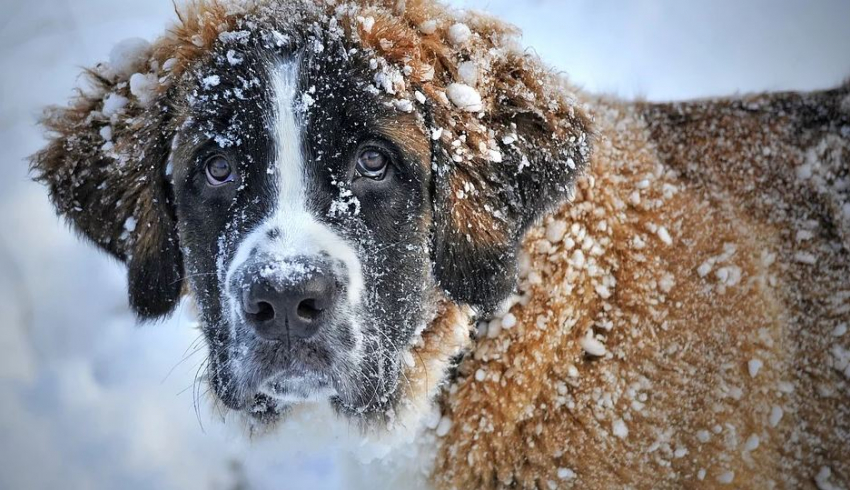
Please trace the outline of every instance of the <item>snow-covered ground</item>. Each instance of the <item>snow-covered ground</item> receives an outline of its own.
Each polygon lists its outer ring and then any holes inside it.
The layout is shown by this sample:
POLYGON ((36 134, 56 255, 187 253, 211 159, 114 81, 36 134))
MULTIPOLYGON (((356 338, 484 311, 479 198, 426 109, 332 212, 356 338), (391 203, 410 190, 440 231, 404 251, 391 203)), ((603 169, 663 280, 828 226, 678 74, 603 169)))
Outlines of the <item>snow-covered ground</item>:
MULTIPOLYGON (((123 269, 73 236, 53 214, 43 188, 28 181, 25 157, 42 146, 41 133, 34 123, 41 107, 68 99, 80 67, 105 59, 113 43, 130 36, 154 38, 173 16, 171 0, 0 0, 0 227, 0 489, 232 489, 244 483, 255 489, 344 488, 333 458, 321 450, 301 446, 302 439, 279 438, 250 444, 241 437, 239 428, 222 423, 205 404, 196 418, 192 393, 193 378, 203 355, 191 317, 184 311, 160 325, 135 326, 127 307, 123 269)), ((525 39, 541 56, 587 89, 655 99, 684 98, 771 89, 813 89, 833 86, 850 74, 850 3, 845 0, 782 0, 686 2, 675 0, 636 0, 631 2, 586 0, 456 0, 458 6, 487 10, 524 28, 525 39)))

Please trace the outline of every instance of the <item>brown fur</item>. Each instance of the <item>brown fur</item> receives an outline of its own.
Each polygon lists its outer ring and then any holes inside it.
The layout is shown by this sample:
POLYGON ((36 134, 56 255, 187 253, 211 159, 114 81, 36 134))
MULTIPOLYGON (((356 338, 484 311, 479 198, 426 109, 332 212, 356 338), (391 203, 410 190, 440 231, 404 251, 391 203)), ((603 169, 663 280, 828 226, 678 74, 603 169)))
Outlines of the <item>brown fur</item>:
POLYGON ((512 309, 518 325, 494 338, 479 339, 444 407, 456 423, 444 441, 435 479, 442 488, 554 487, 601 488, 680 488, 725 486, 724 477, 736 488, 813 488, 816 476, 831 473, 829 482, 847 486, 850 478, 850 380, 835 369, 831 348, 850 346, 850 336, 832 337, 835 327, 850 322, 850 263, 846 238, 847 220, 835 211, 848 202, 847 195, 814 188, 794 175, 820 141, 832 141, 836 167, 823 170, 824 177, 846 179, 850 161, 847 112, 837 109, 849 89, 805 96, 789 94, 728 101, 661 105, 592 101, 600 136, 588 174, 580 181, 575 199, 545 221, 563 220, 591 238, 586 244, 568 230, 576 244, 571 250, 561 242, 550 248, 542 225, 525 238, 531 269, 520 285, 524 300, 512 309), (609 354, 599 360, 583 354, 579 341, 589 329, 603 336, 609 354), (724 286, 717 273, 723 266, 740 268, 740 282, 724 286), (730 250, 735 250, 703 277, 697 272, 701 264, 730 250), (595 287, 609 274, 617 283, 604 296, 595 287), (590 266, 579 267, 571 254, 583 248, 590 266), (613 424, 621 419, 629 431, 625 438, 614 436, 613 424), (814 237, 800 241, 795 233, 807 225, 814 229, 814 237), (774 405, 785 413, 775 428, 769 423, 774 405), (747 371, 752 358, 764 363, 754 378, 747 371), (813 266, 794 258, 801 251, 815 256, 813 266), (666 245, 655 230, 664 225, 673 241, 666 245), (557 468, 569 468, 576 476, 560 480, 557 468), (758 447, 749 451, 745 444, 752 435, 759 438, 758 447), (480 369, 487 374, 482 383, 473 376, 480 369))
POLYGON ((423 129, 413 114, 401 114, 394 118, 391 123, 381 124, 379 128, 380 133, 391 140, 397 142, 404 150, 417 157, 419 163, 424 166, 430 166, 430 148, 428 144, 428 136, 423 133, 423 129))

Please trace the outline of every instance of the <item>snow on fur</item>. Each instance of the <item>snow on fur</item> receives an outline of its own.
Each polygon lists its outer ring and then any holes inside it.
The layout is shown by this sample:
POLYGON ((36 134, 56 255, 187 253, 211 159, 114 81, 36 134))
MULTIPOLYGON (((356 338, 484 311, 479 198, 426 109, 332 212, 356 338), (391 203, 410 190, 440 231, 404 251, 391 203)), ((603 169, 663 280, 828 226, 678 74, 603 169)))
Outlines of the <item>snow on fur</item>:
MULTIPOLYGON (((65 162, 78 157, 57 146, 65 136, 90 137, 108 123, 112 125, 113 143, 102 149, 102 155, 79 155, 82 159, 103 158, 126 162, 138 161, 145 146, 139 143, 146 130, 163 131, 161 118, 170 115, 164 95, 171 87, 185 79, 190 68, 220 43, 234 47, 227 51, 227 63, 239 63, 238 47, 256 34, 278 46, 286 46, 291 40, 280 32, 309 17, 324 29, 344 35, 374 55, 377 87, 395 97, 394 107, 403 112, 413 111, 413 102, 427 99, 434 111, 434 135, 450 150, 454 168, 437 168, 438 172, 450 174, 446 185, 456 188, 484 185, 487 162, 501 162, 506 150, 521 154, 521 161, 532 161, 522 152, 537 152, 536 161, 585 161, 589 153, 588 121, 572 89, 533 55, 516 50, 515 28, 490 18, 456 11, 429 0, 407 1, 402 8, 390 1, 333 2, 281 1, 222 2, 210 0, 189 3, 177 10, 181 20, 153 44, 134 38, 118 44, 107 62, 88 71, 96 90, 81 95, 69 108, 52 108, 44 123, 61 138, 34 159, 34 169, 44 180, 51 181, 65 162), (525 141, 523 146, 503 143, 515 140, 516 129, 510 125, 527 114, 541 120, 547 142, 525 141)), ((504 226, 488 212, 467 202, 446 202, 477 230, 472 236, 491 236, 504 226)), ((108 188, 136 187, 130 194, 139 194, 146 179, 159 179, 159 168, 130 166, 121 174, 102 176, 108 188)), ((96 240, 120 256, 128 255, 127 244, 149 241, 131 235, 123 241, 113 230, 98 229, 96 240)), ((209 89, 217 84, 216 73, 205 75, 201 84, 209 89)), ((225 145, 238 144, 238 135, 221 135, 225 145)), ((126 207, 120 212, 126 215, 152 212, 126 207)), ((55 193, 66 193, 80 184, 72 183, 55 193)), ((311 41, 315 49, 321 49, 319 41, 311 41)), ((73 210, 59 203, 63 212, 73 210)))
MULTIPOLYGON (((648 107, 579 94, 532 55, 517 49, 515 28, 484 16, 457 12, 429 0, 361 2, 193 2, 180 11, 180 22, 152 45, 135 39, 121 44, 106 63, 89 71, 96 89, 77 98, 69 108, 51 109, 44 122, 56 135, 49 147, 32 159, 39 178, 49 184, 54 202, 82 231, 123 261, 163 252, 153 245, 171 224, 148 183, 162 180, 166 169, 149 164, 150 140, 164 140, 162 121, 169 103, 164 95, 216 46, 227 45, 227 63, 239 64, 238 46, 257 33, 279 47, 291 42, 278 23, 316 23, 325 31, 349 38, 374 56, 375 88, 393 97, 395 108, 407 112, 425 101, 433 110, 432 138, 451 150, 449 163, 434 168, 453 188, 445 205, 476 244, 490 246, 527 228, 507 229, 499 209, 468 198, 487 191, 491 164, 517 161, 516 172, 564 161, 566 169, 580 170, 590 155, 590 116, 594 112, 598 138, 592 165, 575 190, 573 201, 529 229, 519 259, 519 286, 463 360, 451 386, 440 392, 441 411, 433 428, 440 439, 433 481, 445 488, 535 487, 569 481, 587 487, 678 485, 697 480, 767 487, 777 475, 792 486, 831 482, 850 474, 849 461, 830 457, 848 447, 848 339, 841 329, 850 314, 848 243, 848 85, 835 93, 648 107), (98 180, 104 191, 96 202, 79 200, 88 178, 98 180), (86 221, 88 215, 117 216, 110 223, 86 221), (529 124, 539 130, 535 140, 522 135, 529 124), (806 230, 788 240, 778 229, 806 230), (764 473, 765 468, 782 468, 785 474, 764 473)), ((425 406, 436 393, 451 355, 468 346, 469 310, 449 304, 436 323, 424 331, 410 375, 416 381, 410 395, 425 406)), ((214 87, 216 74, 207 74, 202 83, 214 87)), ((163 141, 152 150, 168 154, 163 141)))

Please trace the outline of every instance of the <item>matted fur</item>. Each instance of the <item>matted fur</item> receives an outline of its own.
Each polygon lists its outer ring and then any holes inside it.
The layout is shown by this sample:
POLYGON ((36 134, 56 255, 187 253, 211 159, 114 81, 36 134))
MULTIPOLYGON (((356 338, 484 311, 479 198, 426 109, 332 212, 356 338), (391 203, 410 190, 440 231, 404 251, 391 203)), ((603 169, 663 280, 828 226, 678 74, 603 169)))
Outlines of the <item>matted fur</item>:
MULTIPOLYGON (((442 416, 453 424, 441 441, 432 482, 440 488, 680 488, 687 487, 792 488, 850 484, 850 334, 840 332, 850 324, 850 198, 850 87, 809 95, 787 94, 684 104, 634 104, 577 93, 535 58, 514 47, 515 28, 480 14, 458 13, 432 0, 331 2, 194 2, 179 11, 179 23, 153 45, 147 65, 137 69, 159 77, 158 98, 145 104, 132 96, 127 82, 102 65, 89 71, 94 88, 81 93, 68 108, 50 110, 44 123, 53 133, 49 146, 33 158, 34 172, 50 187, 53 203, 83 233, 138 272, 147 288, 180 288, 168 279, 174 271, 145 266, 153 261, 181 269, 165 172, 170 141, 183 116, 168 92, 211 52, 221 33, 237 29, 254 16, 296 26, 318 20, 372 52, 400 76, 387 85, 399 101, 425 94, 430 127, 439 128, 431 152, 437 180, 435 270, 448 294, 434 322, 424 332, 406 372, 407 392, 414 405, 428 403, 439 388, 442 416), (474 341, 467 336, 471 304, 486 310, 495 306, 474 296, 485 277, 514 275, 512 242, 525 234, 518 291, 474 341), (473 59, 479 65, 481 112, 459 110, 446 97, 447 86, 459 79, 459 63, 473 59), (530 165, 540 184, 517 196, 498 172, 500 161, 530 165), (568 188, 546 184, 572 180, 549 177, 583 169, 590 156, 591 130, 595 135, 593 157, 570 202, 535 224, 532 220, 563 200, 568 188), (104 100, 113 93, 129 99, 123 111, 108 118, 102 113, 104 100), (449 28, 461 20, 471 29, 471 38, 456 46, 449 40, 449 28), (451 357, 465 348, 471 349, 449 384, 443 381, 451 357), (106 145, 99 131, 109 124, 114 145, 106 145)), ((158 316, 173 308, 140 297, 136 303, 141 316, 158 316)), ((513 280, 497 292, 507 296, 513 280)))

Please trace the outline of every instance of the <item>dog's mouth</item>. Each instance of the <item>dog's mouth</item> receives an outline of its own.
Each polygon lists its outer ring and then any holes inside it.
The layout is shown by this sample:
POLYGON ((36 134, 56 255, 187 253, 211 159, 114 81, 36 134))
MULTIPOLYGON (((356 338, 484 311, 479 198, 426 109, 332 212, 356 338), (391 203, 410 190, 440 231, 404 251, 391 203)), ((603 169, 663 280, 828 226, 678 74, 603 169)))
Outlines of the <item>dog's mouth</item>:
POLYGON ((271 376, 261 384, 259 392, 275 400, 289 405, 313 401, 325 401, 331 398, 336 392, 331 381, 327 375, 315 372, 288 372, 284 371, 271 376))
POLYGON ((334 344, 317 339, 295 342, 288 346, 284 343, 260 342, 253 338, 237 337, 229 348, 213 351, 210 381, 219 400, 232 410, 243 412, 260 421, 275 421, 295 407, 328 404, 341 415, 360 420, 379 418, 394 406, 398 382, 399 354, 391 354, 384 349, 367 348, 365 352, 337 348, 334 344))
MULTIPOLYGON (((353 362, 351 350, 338 346, 339 341, 331 336, 307 339, 297 339, 271 342, 253 337, 237 340, 243 354, 233 359, 237 376, 234 382, 242 385, 243 392, 250 397, 256 394, 261 394, 288 405, 311 401, 326 400, 335 393, 345 367, 353 362)), ((343 329, 343 325, 337 325, 337 329, 343 329)))

